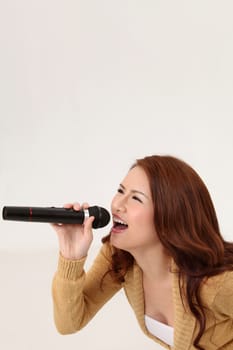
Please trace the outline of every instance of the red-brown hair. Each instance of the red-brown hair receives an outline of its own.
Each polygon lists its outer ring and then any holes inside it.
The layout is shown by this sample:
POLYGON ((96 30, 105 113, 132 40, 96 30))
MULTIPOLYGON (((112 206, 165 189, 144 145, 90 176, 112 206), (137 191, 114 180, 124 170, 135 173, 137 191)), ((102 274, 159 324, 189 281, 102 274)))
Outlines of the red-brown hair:
MULTIPOLYGON (((233 270, 233 243, 225 241, 221 235, 215 210, 209 193, 206 186, 196 171, 183 161, 171 156, 161 156, 155 155, 136 160, 136 162, 132 167, 139 166, 144 170, 148 178, 154 206, 154 223, 157 234, 161 242, 169 254, 174 260, 179 269, 180 286, 184 280, 186 287, 184 292, 180 289, 181 297, 187 300, 190 310, 196 318, 199 324, 199 331, 193 345, 198 349, 203 350, 198 344, 205 330, 206 319, 204 307, 200 295, 201 284, 204 278, 216 275, 228 270, 233 270)), ((115 278, 122 281, 127 270, 133 263, 133 259, 130 253, 115 248, 112 258, 112 272, 115 278)), ((102 240, 105 242, 109 240, 109 235, 102 240)))

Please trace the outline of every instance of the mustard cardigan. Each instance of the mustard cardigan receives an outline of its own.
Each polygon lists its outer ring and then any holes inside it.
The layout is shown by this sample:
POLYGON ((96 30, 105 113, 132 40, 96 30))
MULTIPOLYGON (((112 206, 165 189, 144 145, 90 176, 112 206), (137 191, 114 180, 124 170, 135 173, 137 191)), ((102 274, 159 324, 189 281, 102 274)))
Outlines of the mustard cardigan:
MULTIPOLYGON (((85 326, 93 317, 97 312, 113 295, 123 287, 129 302, 134 311, 139 324, 143 332, 154 341, 167 349, 180 350, 195 349, 193 342, 198 331, 197 322, 186 306, 182 302, 179 291, 178 273, 173 272, 173 299, 175 310, 174 339, 174 347, 169 346, 165 343, 148 332, 144 320, 144 298, 142 280, 142 272, 139 266, 135 262, 133 266, 127 273, 125 277, 125 281, 122 285, 113 281, 109 274, 106 275, 101 288, 102 277, 109 268, 109 264, 111 255, 111 248, 109 243, 104 243, 91 268, 86 274, 84 271, 85 258, 73 261, 64 259, 62 256, 59 257, 58 268, 53 280, 52 291, 54 307, 54 320, 58 331, 62 334, 68 334, 76 332, 85 326)), ((233 270, 210 278, 202 287, 201 295, 205 306, 207 307, 207 321, 205 333, 201 339, 200 345, 206 350, 233 350, 233 270)))

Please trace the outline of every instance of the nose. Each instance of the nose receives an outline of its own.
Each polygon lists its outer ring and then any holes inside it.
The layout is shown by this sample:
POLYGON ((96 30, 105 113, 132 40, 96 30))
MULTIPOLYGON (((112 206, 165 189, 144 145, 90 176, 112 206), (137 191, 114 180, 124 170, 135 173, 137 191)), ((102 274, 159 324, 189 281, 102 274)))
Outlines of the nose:
POLYGON ((111 204, 112 210, 114 212, 125 212, 126 210, 126 201, 127 201, 125 197, 124 196, 124 195, 119 196, 117 195, 113 198, 112 202, 112 206, 111 204))

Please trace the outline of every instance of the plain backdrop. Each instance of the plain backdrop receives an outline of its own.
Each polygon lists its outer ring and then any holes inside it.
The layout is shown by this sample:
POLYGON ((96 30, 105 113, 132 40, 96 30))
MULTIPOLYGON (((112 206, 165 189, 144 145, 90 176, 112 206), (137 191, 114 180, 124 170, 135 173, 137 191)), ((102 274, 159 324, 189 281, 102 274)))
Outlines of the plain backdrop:
MULTIPOLYGON (((233 167, 232 163, 233 143, 233 40, 232 1, 200 0, 191 1, 155 0, 151 1, 73 0, 68 1, 60 0, 12 0, 0 2, 0 198, 1 208, 5 205, 61 206, 67 201, 87 201, 110 209, 111 199, 122 179, 135 159, 149 154, 171 154, 184 160, 196 169, 208 187, 215 205, 223 235, 226 239, 233 240, 232 210, 233 206, 233 167)), ((84 330, 74 335, 62 336, 58 334, 53 323, 51 292, 51 281, 56 268, 58 252, 56 236, 49 224, 43 224, 0 221, 0 274, 1 278, 0 299, 0 345, 3 350, 76 349, 123 350, 132 349, 161 349, 156 344, 142 334, 123 293, 117 294, 101 311, 84 330)), ((87 269, 101 245, 101 237, 110 231, 111 223, 103 229, 96 230, 94 242, 87 260, 87 269)))

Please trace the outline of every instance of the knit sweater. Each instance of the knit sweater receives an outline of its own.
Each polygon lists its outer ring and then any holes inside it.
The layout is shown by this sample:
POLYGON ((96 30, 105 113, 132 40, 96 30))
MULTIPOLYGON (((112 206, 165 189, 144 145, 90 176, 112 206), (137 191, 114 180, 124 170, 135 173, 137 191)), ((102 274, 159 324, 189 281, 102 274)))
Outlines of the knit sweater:
MULTIPOLYGON (((125 277, 125 281, 121 284, 114 282, 109 274, 104 275, 109 269, 109 265, 111 257, 111 246, 106 242, 102 247, 91 268, 86 274, 84 268, 85 258, 78 260, 67 260, 60 256, 57 271, 54 277, 52 289, 54 306, 54 318, 57 329, 62 334, 68 334, 76 332, 85 326, 94 316, 103 305, 118 291, 123 288, 130 304, 134 311, 139 324, 143 332, 154 341, 158 343, 166 349, 181 350, 195 349, 193 343, 198 331, 198 325, 196 320, 189 310, 186 302, 182 301, 179 290, 178 271, 173 263, 173 299, 175 316, 174 331, 174 346, 170 347, 162 341, 149 333, 145 325, 144 295, 142 279, 142 271, 136 262, 128 271, 125 277)), ((205 332, 201 339, 200 344, 205 350, 215 350, 220 349, 229 350, 233 350, 233 271, 229 271, 210 278, 203 285, 201 291, 201 295, 206 311, 207 320, 205 332)))

